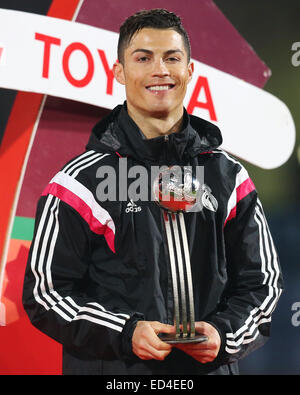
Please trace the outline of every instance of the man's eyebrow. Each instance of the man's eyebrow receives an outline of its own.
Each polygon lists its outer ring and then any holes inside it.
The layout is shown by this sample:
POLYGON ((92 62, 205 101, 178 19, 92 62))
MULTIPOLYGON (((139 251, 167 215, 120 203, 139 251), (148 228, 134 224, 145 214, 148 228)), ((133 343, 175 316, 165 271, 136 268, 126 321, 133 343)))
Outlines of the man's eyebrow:
POLYGON ((131 56, 132 55, 137 52, 142 52, 150 54, 153 54, 153 51, 147 49, 139 48, 137 50, 136 48, 133 52, 132 50, 131 56))
POLYGON ((178 52, 182 54, 183 56, 184 54, 184 52, 182 50, 178 49, 172 49, 174 50, 169 50, 165 52, 166 55, 170 55, 178 52))
MULTIPOLYGON (((149 54, 153 54, 153 51, 146 49, 143 48, 139 48, 132 51, 131 55, 133 55, 135 53, 139 52, 143 52, 149 54)), ((178 52, 182 54, 183 56, 184 54, 184 52, 182 50, 178 49, 170 49, 172 50, 168 50, 163 53, 166 55, 170 55, 178 52)))

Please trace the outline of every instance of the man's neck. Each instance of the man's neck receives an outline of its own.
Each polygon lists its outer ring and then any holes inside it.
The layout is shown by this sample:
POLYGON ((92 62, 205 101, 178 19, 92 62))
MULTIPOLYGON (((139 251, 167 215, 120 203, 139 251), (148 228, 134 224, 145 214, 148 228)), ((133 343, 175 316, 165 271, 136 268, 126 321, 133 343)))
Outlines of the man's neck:
POLYGON ((130 110, 131 107, 127 108, 129 116, 132 118, 147 139, 153 138, 179 132, 181 130, 183 121, 183 107, 181 113, 171 116, 161 117, 146 116, 142 114, 130 110))

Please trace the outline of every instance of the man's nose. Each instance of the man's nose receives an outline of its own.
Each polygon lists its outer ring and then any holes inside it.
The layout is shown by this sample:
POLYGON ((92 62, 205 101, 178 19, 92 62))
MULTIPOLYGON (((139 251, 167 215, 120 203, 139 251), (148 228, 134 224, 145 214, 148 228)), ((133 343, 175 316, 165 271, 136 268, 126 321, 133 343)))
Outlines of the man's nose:
POLYGON ((153 76, 157 76, 162 77, 169 76, 170 74, 169 70, 163 59, 157 59, 154 63, 152 75, 153 73, 153 76))

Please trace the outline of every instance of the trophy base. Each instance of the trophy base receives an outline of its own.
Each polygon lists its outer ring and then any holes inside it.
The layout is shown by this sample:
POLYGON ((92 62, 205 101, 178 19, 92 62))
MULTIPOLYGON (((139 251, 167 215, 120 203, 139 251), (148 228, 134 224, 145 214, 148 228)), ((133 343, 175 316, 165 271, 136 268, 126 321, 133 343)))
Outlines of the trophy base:
POLYGON ((166 334, 162 333, 158 335, 160 339, 161 340, 169 344, 187 344, 200 343, 208 340, 208 337, 204 335, 200 334, 196 334, 195 336, 191 337, 183 337, 181 336, 177 337, 174 335, 166 334))

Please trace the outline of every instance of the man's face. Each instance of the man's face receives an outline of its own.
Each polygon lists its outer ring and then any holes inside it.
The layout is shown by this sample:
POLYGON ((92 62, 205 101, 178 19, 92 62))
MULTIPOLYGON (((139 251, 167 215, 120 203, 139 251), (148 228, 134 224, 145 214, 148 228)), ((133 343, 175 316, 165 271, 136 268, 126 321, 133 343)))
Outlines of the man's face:
POLYGON ((121 84, 125 84, 128 111, 133 115, 137 113, 144 116, 159 117, 165 118, 171 116, 182 113, 183 107, 183 102, 186 92, 187 85, 192 78, 193 68, 193 64, 188 64, 187 53, 183 41, 182 36, 174 30, 162 30, 149 28, 145 28, 135 34, 124 52, 124 64, 117 63, 114 67, 115 77, 121 84))

